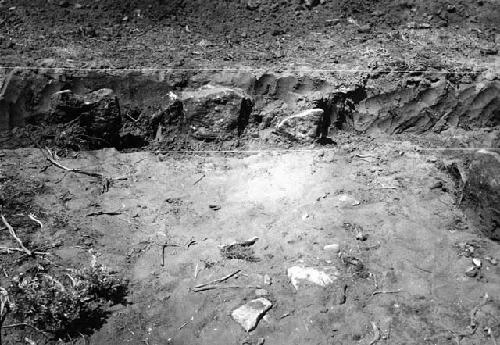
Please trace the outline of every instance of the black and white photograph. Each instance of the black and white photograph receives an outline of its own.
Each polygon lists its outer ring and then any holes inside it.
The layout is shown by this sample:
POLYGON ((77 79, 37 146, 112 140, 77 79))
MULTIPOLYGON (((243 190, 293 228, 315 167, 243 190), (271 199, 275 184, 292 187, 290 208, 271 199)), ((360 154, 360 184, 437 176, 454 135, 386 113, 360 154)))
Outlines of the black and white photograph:
POLYGON ((500 345, 500 0, 0 0, 0 345, 500 345))

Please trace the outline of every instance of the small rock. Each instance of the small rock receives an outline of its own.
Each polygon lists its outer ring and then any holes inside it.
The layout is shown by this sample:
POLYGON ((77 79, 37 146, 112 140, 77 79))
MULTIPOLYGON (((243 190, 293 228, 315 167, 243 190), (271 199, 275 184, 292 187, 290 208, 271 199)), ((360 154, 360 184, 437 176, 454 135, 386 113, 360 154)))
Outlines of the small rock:
POLYGON ((292 285, 298 290, 300 282, 305 281, 324 287, 333 283, 337 278, 338 272, 334 267, 329 267, 328 270, 332 271, 333 276, 324 271, 312 267, 294 266, 288 269, 288 276, 290 280, 292 285))
POLYGON ((251 10, 255 10, 259 8, 260 4, 260 0, 248 0, 246 5, 247 9, 251 10))
POLYGON ((479 269, 477 267, 473 266, 472 266, 468 268, 465 273, 467 277, 476 277, 478 275, 479 269))
POLYGON ((477 258, 473 258, 472 260, 473 264, 477 267, 481 267, 481 260, 477 258))
POLYGON ((75 9, 82 9, 83 7, 83 5, 78 3, 77 2, 74 6, 75 9))
POLYGON ((336 18, 334 19, 330 19, 326 20, 326 25, 329 26, 334 26, 340 23, 341 21, 340 19, 336 18))
POLYGON ((480 53, 483 55, 497 55, 498 53, 498 49, 494 47, 484 47, 480 48, 480 53))
POLYGON ((51 67, 55 66, 56 62, 57 61, 53 58, 45 58, 47 59, 43 59, 40 63, 41 66, 46 67, 51 67))
POLYGON ((338 200, 343 204, 354 206, 356 206, 360 205, 360 201, 351 196, 347 194, 341 194, 338 196, 338 200))
POLYGON ((304 5, 309 8, 311 8, 319 4, 320 4, 320 0, 304 0, 304 5))
POLYGON ((271 285, 272 283, 272 278, 267 274, 265 274, 264 277, 264 284, 267 285, 271 285))
POLYGON ((430 188, 431 190, 436 189, 442 189, 443 185, 442 181, 437 181, 437 182, 433 184, 430 188))
POLYGON ((452 13, 456 12, 456 8, 455 5, 451 4, 450 3, 447 7, 447 11, 450 13, 452 13))
POLYGON ((210 204, 209 207, 211 209, 215 211, 220 210, 221 208, 221 206, 219 205, 214 204, 210 204))
POLYGON ((69 7, 70 3, 68 0, 64 0, 59 2, 59 6, 65 8, 69 7))
POLYGON ((255 295, 259 297, 269 296, 269 292, 267 290, 263 289, 256 289, 255 291, 255 295))
POLYGON ((360 233, 357 233, 355 237, 357 239, 355 240, 362 241, 366 241, 368 237, 369 236, 363 233, 359 232, 360 233))
POLYGON ((248 332, 254 329, 257 325, 259 321, 266 312, 272 307, 272 303, 268 300, 264 298, 257 298, 238 308, 231 313, 233 319, 237 322, 248 332))
POLYGON ((359 27, 358 28, 358 33, 370 33, 372 31, 371 24, 368 23, 368 24, 363 25, 359 27))
POLYGON ((492 256, 486 256, 485 255, 484 260, 488 261, 491 265, 496 266, 498 263, 496 259, 491 257, 492 256))
POLYGON ((328 244, 330 245, 326 245, 322 248, 326 251, 331 251, 335 253, 339 252, 340 248, 339 244, 328 244))
POLYGON ((300 141, 311 141, 316 138, 321 130, 323 119, 324 110, 316 108, 303 111, 297 114, 289 116, 282 120, 276 127, 277 132, 286 136, 293 140, 300 141))

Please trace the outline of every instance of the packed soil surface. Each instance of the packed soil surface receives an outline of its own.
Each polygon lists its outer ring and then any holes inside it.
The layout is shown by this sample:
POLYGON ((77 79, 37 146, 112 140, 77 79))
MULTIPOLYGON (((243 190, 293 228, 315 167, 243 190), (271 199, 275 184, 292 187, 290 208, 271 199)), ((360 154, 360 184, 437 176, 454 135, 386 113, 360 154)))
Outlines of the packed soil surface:
MULTIPOLYGON (((275 344, 368 344, 376 337, 371 322, 376 323, 381 342, 391 344, 455 344, 487 344, 493 342, 483 330, 491 327, 496 337, 499 325, 500 271, 484 257, 500 257, 500 247, 477 232, 457 207, 455 181, 439 167, 457 154, 426 149, 407 141, 368 141, 359 139, 333 149, 232 154, 212 153, 185 155, 180 154, 120 153, 113 149, 83 153, 60 161, 64 166, 95 171, 116 179, 104 194, 99 179, 65 171, 48 163, 38 148, 2 151, 1 170, 39 191, 33 197, 31 206, 43 224, 43 229, 31 230, 34 243, 59 243, 50 253, 71 266, 88 265, 90 248, 102 264, 126 275, 131 280, 127 304, 115 306, 103 327, 70 343, 115 344, 255 344, 263 342, 275 344), (257 289, 265 289, 273 306, 254 332, 247 333, 229 316, 234 308, 254 298, 257 289), (339 272, 337 280, 326 288, 307 285, 295 290, 285 273, 294 265, 335 268, 339 272), (220 246, 257 237, 252 258, 228 259, 221 254, 220 246), (227 275, 236 271, 237 275, 209 290, 196 292, 195 286, 227 275), (465 276, 472 257, 481 259, 482 267, 476 277, 465 276), (339 252, 324 250, 324 245, 339 245, 339 252), (473 246, 473 253, 467 253, 466 246, 473 246)), ((11 343, 21 342, 26 335, 40 344, 48 339, 34 331, 26 328, 23 332, 4 331, 11 343)), ((12 224, 30 222, 27 213, 11 215, 12 224)), ((8 275, 14 274, 20 268, 3 266, 8 275)), ((7 177, 4 184, 17 183, 7 177)))
POLYGON ((1 345, 12 344, 190 344, 346 344, 423 344, 494 345, 500 341, 500 210, 500 80, 499 76, 500 6, 498 0, 472 1, 332 1, 224 1, 0 0, 0 257, 1 345), (272 308, 261 312, 247 331, 233 315, 243 305, 254 306, 257 298, 265 298, 272 308), (297 282, 291 272, 310 270, 297 282))
POLYGON ((25 66, 105 68, 213 68, 308 69, 345 69, 349 70, 394 69, 426 69, 431 68, 457 70, 484 68, 494 63, 498 57, 500 6, 496 0, 476 1, 403 1, 329 0, 312 7, 298 0, 276 1, 266 0, 238 1, 202 0, 142 1, 84 0, 80 1, 6 0, 1 3, 0 24, 2 28, 0 61, 3 66, 25 66))

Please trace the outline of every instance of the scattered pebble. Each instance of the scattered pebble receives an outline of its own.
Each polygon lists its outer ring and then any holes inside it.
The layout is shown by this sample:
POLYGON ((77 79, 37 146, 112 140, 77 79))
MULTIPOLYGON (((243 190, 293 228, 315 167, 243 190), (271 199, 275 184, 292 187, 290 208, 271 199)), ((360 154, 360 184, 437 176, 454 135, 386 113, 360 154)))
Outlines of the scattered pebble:
POLYGON ((473 266, 472 266, 468 268, 465 273, 467 277, 476 277, 478 275, 478 271, 479 271, 477 267, 473 266))
POLYGON ((331 251, 335 253, 339 252, 340 248, 339 244, 328 244, 330 245, 326 245, 322 248, 326 251, 331 251))
POLYGON ((495 266, 499 263, 498 262, 496 259, 489 256, 487 256, 483 258, 491 264, 491 265, 495 266))
POLYGON ((264 284, 267 285, 271 285, 272 283, 272 278, 267 274, 265 274, 264 277, 264 284))
POLYGON ((360 232, 358 233, 357 233, 355 238, 357 239, 355 240, 362 241, 366 241, 368 239, 368 235, 360 232))
POLYGON ((437 181, 437 182, 433 184, 430 188, 431 190, 436 189, 442 189, 443 185, 442 181, 437 181))
POLYGON ((358 28, 358 32, 361 33, 370 33, 372 30, 371 26, 368 22, 368 24, 363 25, 358 28))

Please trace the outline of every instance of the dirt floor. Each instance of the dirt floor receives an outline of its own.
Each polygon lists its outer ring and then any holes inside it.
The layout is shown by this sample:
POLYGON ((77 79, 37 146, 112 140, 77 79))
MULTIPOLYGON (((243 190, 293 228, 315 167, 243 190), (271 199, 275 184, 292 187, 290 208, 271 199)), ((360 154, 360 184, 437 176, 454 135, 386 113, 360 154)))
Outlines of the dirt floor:
POLYGON ((0 0, 0 198, 0 345, 175 344, 229 344, 496 345, 500 341, 499 188, 500 144, 500 5, 497 0, 473 1, 298 1, 211 1, 0 0), (257 298, 263 298, 273 306, 259 314, 247 332, 235 319, 234 312, 243 305, 255 308, 257 298), (309 273, 296 281, 291 273, 307 269, 309 273))
MULTIPOLYGON (((500 270, 483 258, 500 256, 500 247, 474 231, 455 204, 455 182, 437 167, 444 157, 438 152, 424 150, 407 141, 360 142, 356 145, 346 145, 342 148, 305 151, 264 152, 252 154, 182 154, 120 153, 113 149, 78 154, 78 158, 61 160, 64 165, 96 171, 111 177, 121 177, 103 195, 95 178, 67 172, 49 165, 38 149, 3 151, 2 171, 19 171, 19 178, 43 189, 34 196, 33 204, 44 227, 35 234, 38 242, 64 243, 50 251, 68 264, 78 266, 91 261, 88 251, 91 247, 99 261, 113 270, 126 273, 131 283, 128 304, 113 307, 111 316, 100 330, 72 343, 113 344, 233 344, 237 343, 304 344, 369 344, 374 338, 373 322, 377 325, 384 343, 395 344, 494 344, 483 329, 490 327, 497 335, 499 323, 500 270), (256 289, 265 289, 273 306, 254 332, 247 333, 229 316, 234 308, 255 297, 256 289), (338 270, 338 279, 327 288, 306 286, 296 291, 286 275, 287 269, 297 264, 338 270), (252 260, 223 258, 218 246, 258 236, 252 260), (463 274, 472 264, 471 257, 463 256, 464 243, 473 245, 483 265, 475 278, 463 274), (239 274, 211 290, 195 292, 191 289, 198 284, 222 277, 237 270, 239 274), (354 230, 346 223, 362 226, 363 239, 354 230), (324 250, 324 245, 339 244, 339 252, 324 250), (476 312, 486 294, 489 301, 476 312), (163 266, 162 245, 166 246, 163 266), (437 180, 444 185, 435 189, 437 180)), ((28 333, 34 341, 43 343, 44 337, 28 329, 13 338, 19 341, 28 333)), ((27 218, 27 214, 16 214, 12 220, 27 218)), ((16 268, 3 267, 11 274, 16 268)))

